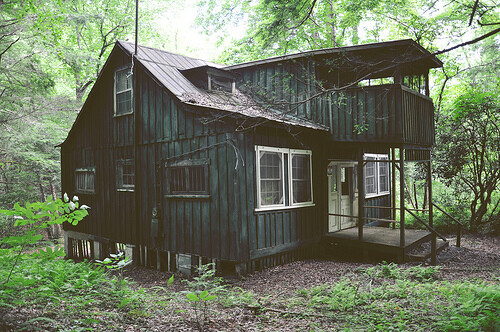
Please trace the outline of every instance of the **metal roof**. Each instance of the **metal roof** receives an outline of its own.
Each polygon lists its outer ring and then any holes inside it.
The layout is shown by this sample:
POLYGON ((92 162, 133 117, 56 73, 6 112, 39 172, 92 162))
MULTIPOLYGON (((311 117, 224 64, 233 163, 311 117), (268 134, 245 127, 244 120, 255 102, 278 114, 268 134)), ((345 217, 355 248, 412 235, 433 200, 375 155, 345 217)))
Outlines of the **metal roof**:
MULTIPOLYGON (((327 130, 327 128, 311 121, 296 118, 290 115, 277 112, 271 109, 265 108, 261 106, 254 100, 237 89, 235 93, 230 93, 218 91, 209 91, 199 88, 192 83, 182 72, 190 69, 209 66, 224 70, 222 65, 207 61, 188 57, 153 48, 138 45, 138 53, 136 58, 150 73, 155 79, 172 93, 183 103, 190 106, 203 107, 230 112, 236 115, 241 115, 246 117, 257 118, 303 127, 321 130, 327 130)), ((135 44, 123 41, 116 42, 129 54, 133 54, 135 49, 135 44)))
POLYGON ((359 45, 331 48, 321 49, 308 51, 258 60, 242 63, 224 67, 223 69, 232 70, 261 65, 262 64, 284 61, 310 57, 320 58, 326 56, 347 54, 358 55, 368 61, 374 57, 374 51, 379 59, 382 53, 387 59, 392 60, 396 57, 406 55, 408 62, 420 62, 428 68, 433 68, 442 67, 443 63, 439 59, 416 42, 411 39, 373 43, 359 45))

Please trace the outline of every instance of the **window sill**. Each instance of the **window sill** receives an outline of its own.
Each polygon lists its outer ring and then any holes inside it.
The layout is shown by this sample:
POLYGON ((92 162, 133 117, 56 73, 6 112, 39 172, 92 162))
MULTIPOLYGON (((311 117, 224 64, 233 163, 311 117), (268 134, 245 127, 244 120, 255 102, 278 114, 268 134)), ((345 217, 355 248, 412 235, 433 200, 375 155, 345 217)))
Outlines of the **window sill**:
POLYGON ((265 207, 255 208, 254 211, 255 213, 262 212, 275 211, 284 210, 295 209, 299 208, 314 207, 315 205, 315 203, 309 203, 305 204, 295 205, 285 206, 281 206, 265 207))
POLYGON ((390 192, 384 192, 386 193, 375 194, 365 195, 365 199, 372 198, 380 197, 390 195, 390 192))
POLYGON ((132 111, 130 112, 119 114, 115 114, 114 113, 113 118, 117 118, 120 117, 134 114, 134 112, 132 111))
POLYGON ((170 199, 210 199, 211 196, 207 194, 208 195, 186 194, 167 194, 169 195, 164 195, 165 198, 170 199))
POLYGON ((89 191, 75 190, 75 194, 88 195, 96 194, 95 193, 95 191, 89 191))

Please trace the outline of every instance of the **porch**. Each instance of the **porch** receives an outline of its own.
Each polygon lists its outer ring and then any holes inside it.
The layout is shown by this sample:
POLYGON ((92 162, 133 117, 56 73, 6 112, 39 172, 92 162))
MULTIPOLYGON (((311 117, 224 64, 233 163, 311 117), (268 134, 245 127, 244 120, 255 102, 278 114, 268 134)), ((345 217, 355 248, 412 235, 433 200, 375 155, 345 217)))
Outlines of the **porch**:
POLYGON ((374 252, 396 257, 399 262, 407 259, 410 252, 415 248, 422 244, 431 241, 432 233, 424 230, 404 229, 404 244, 402 247, 400 244, 401 237, 400 230, 386 227, 368 226, 363 227, 363 235, 362 240, 359 239, 358 232, 358 228, 354 227, 334 232, 329 232, 324 235, 322 240, 325 245, 332 246, 338 246, 348 248, 357 248, 365 252, 373 253, 374 252))

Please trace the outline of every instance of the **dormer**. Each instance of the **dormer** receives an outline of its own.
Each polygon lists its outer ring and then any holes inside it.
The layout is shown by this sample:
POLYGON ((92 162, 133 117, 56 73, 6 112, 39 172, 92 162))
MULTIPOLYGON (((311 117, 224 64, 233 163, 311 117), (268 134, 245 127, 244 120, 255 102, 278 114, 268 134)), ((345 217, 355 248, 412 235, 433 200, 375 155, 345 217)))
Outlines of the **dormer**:
POLYGON ((207 91, 222 91, 230 93, 235 93, 235 87, 236 75, 230 72, 214 67, 206 65, 207 66, 203 66, 187 69, 181 71, 184 76, 188 79, 197 87, 203 89, 207 91))

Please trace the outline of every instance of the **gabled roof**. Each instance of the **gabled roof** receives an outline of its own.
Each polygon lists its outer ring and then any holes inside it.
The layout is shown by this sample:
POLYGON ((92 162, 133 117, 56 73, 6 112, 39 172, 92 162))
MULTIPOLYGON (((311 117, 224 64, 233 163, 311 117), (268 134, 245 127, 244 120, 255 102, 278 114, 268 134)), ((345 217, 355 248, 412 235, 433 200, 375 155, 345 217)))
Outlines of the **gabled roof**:
MULTIPOLYGON (((235 93, 227 93, 219 91, 209 91, 199 88, 192 83, 183 73, 195 70, 197 68, 201 70, 207 67, 215 68, 225 72, 222 65, 207 61, 180 55, 157 49, 139 45, 137 59, 150 73, 155 79, 177 97, 180 102, 190 106, 210 108, 216 110, 220 110, 252 118, 260 118, 276 122, 284 123, 290 125, 322 130, 328 130, 324 126, 286 114, 280 113, 261 106, 253 99, 237 90, 235 93)), ((118 41, 117 44, 126 52, 131 55, 134 54, 135 44, 123 41, 118 41)), ((230 76, 235 75, 227 71, 230 76)))
POLYGON ((304 58, 313 58, 318 59, 349 54, 351 57, 355 57, 361 60, 369 62, 378 63, 383 59, 393 62, 400 57, 400 61, 416 62, 421 66, 428 68, 435 68, 442 67, 443 63, 434 55, 417 43, 411 39, 399 40, 366 44, 314 50, 279 56, 237 64, 225 67, 225 69, 230 70, 240 69, 269 63, 280 62, 304 58))

